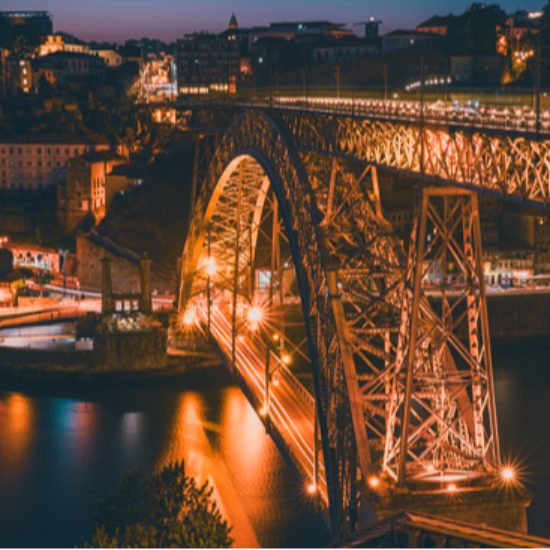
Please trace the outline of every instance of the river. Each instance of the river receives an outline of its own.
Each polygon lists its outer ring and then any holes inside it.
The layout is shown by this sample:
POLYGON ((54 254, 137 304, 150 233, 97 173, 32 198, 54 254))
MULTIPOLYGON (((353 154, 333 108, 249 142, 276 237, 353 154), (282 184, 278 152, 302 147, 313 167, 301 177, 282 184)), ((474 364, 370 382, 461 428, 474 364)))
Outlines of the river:
MULTIPOLYGON (((94 525, 93 514, 98 501, 107 494, 126 470, 141 465, 147 468, 176 459, 185 459, 189 474, 211 482, 223 513, 234 526, 235 546, 294 547, 321 546, 329 542, 328 535, 302 484, 296 480, 243 395, 220 366, 208 368, 169 382, 154 380, 146 385, 78 391, 59 388, 38 391, 0 390, 0 547, 71 547, 84 545, 94 525)), ((546 337, 504 343, 494 348, 497 400, 503 454, 521 462, 521 474, 535 498, 529 512, 531 534, 550 537, 550 434, 547 428, 550 418, 550 344, 546 337)))

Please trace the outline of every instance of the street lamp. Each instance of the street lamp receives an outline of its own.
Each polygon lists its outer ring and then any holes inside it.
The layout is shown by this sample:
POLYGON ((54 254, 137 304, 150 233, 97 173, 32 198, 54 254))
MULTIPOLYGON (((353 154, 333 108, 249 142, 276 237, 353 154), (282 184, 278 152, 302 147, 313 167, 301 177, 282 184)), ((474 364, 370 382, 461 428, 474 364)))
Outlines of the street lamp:
POLYGON ((340 66, 336 65, 334 68, 336 80, 336 95, 337 99, 340 99, 340 85, 341 73, 340 66))

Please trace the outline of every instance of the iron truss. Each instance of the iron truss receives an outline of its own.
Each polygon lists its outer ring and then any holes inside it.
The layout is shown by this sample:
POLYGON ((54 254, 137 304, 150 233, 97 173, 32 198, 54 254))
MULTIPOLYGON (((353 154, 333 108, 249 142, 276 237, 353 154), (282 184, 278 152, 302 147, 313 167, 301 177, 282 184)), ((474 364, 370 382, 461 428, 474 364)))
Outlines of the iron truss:
MULTIPOLYGON (((373 503, 373 491, 383 495, 399 490, 432 490, 452 481, 473 488, 490 484, 500 463, 487 314, 481 264, 481 242, 476 194, 452 187, 422 190, 408 254, 385 218, 380 199, 376 166, 388 166, 410 173, 428 172, 439 166, 430 155, 418 156, 420 133, 408 128, 354 120, 277 110, 278 120, 254 109, 241 114, 213 109, 194 112, 194 123, 202 129, 228 128, 208 159, 208 166, 196 203, 183 255, 179 307, 183 313, 195 297, 211 290, 201 268, 213 253, 227 267, 220 288, 242 294, 253 278, 250 268, 257 244, 261 212, 271 189, 282 217, 298 280, 314 382, 316 413, 322 445, 322 463, 333 531, 337 535, 354 527, 361 511, 361 495, 373 503), (422 284, 433 270, 441 269, 440 303, 431 306, 422 284), (420 170, 421 157, 427 165, 420 170)), ((235 364, 236 300, 233 304, 233 368, 235 364)), ((462 134, 448 140, 476 139, 462 134)))
MULTIPOLYGON (((510 128, 479 127, 474 124, 447 121, 444 116, 408 117, 395 108, 380 111, 350 112, 326 105, 322 102, 308 104, 307 108, 301 108, 282 102, 244 106, 234 102, 224 105, 199 103, 176 107, 170 106, 149 108, 154 120, 167 122, 180 128, 216 130, 223 133, 237 114, 247 109, 270 112, 272 116, 279 118, 295 142, 303 148, 370 164, 383 168, 413 175, 434 183, 461 186, 477 192, 487 192, 506 199, 529 203, 534 206, 546 208, 550 206, 550 142, 545 137, 526 132, 520 133, 512 124, 510 128)), ((406 112, 412 110, 405 105, 406 112)))

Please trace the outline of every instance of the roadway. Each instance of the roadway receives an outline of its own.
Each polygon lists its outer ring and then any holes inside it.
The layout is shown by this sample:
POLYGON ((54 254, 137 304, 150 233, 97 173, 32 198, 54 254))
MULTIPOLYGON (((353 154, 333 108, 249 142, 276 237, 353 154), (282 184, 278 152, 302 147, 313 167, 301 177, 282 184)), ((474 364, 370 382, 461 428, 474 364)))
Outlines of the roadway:
MULTIPOLYGON (((270 392, 269 419, 287 444, 294 459, 299 462, 302 470, 310 473, 307 481, 308 487, 312 484, 314 472, 315 402, 313 398, 273 352, 271 358, 271 371, 278 366, 279 376, 270 383, 270 392)), ((236 343, 236 362, 239 373, 258 401, 265 404, 265 370, 266 346, 257 338, 239 334, 236 343)), ((232 339, 232 326, 228 316, 218 308, 213 308, 211 314, 211 333, 229 365, 231 361, 232 339)), ((321 453, 319 453, 318 476, 317 487, 324 500, 328 502, 325 472, 321 453)), ((202 315, 202 321, 206 323, 206 313, 203 308, 198 308, 202 315)), ((266 417, 266 410, 259 410, 258 415, 266 417)))

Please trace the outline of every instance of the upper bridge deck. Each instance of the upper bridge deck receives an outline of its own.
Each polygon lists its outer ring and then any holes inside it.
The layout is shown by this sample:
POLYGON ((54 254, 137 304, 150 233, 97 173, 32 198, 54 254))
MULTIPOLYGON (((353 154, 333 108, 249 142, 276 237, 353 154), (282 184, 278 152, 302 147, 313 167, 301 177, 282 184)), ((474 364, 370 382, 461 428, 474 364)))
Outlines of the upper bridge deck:
POLYGON ((456 108, 439 102, 387 101, 364 99, 303 98, 278 96, 260 99, 218 98, 189 98, 178 103, 150 105, 154 121, 185 129, 211 133, 224 133, 240 113, 259 111, 275 118, 298 149, 347 159, 405 174, 432 184, 460 187, 543 209, 550 210, 550 114, 547 110, 538 114, 530 107, 500 108, 456 108))

